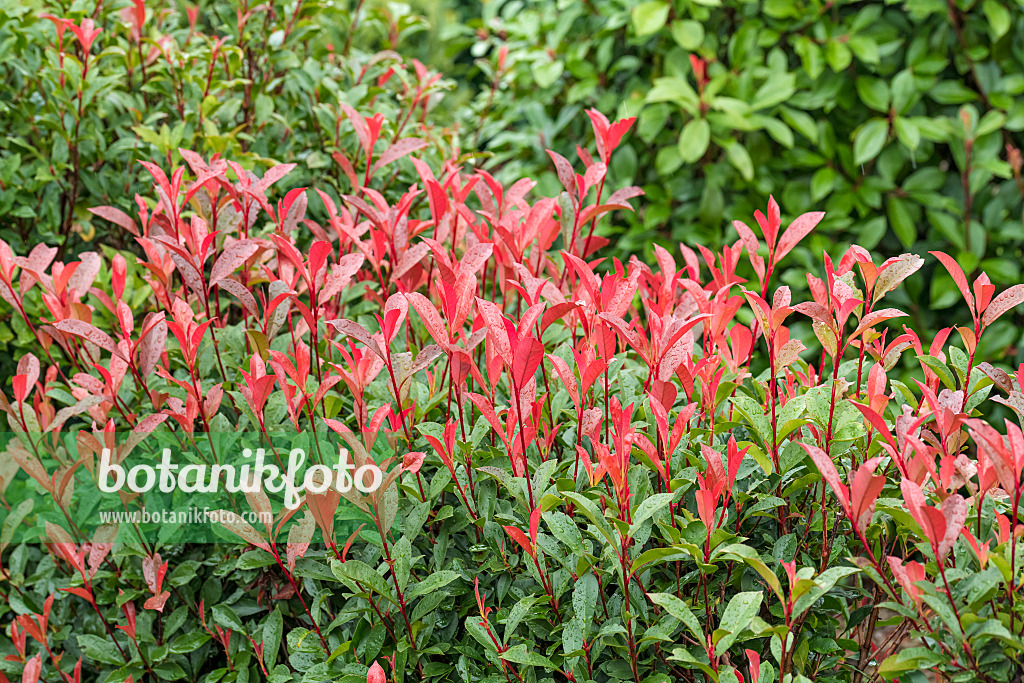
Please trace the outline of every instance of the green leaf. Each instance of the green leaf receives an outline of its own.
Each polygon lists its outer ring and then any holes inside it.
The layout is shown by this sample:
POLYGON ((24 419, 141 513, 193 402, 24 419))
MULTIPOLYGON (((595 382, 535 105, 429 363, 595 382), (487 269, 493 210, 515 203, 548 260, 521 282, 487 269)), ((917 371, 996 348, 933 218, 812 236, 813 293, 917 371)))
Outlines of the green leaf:
POLYGON ((572 492, 566 492, 561 495, 571 502, 595 525, 602 536, 611 546, 617 546, 618 542, 615 532, 604 516, 596 507, 593 501, 583 495, 572 492))
POLYGON ((1011 23, 1011 18, 1010 13, 1005 6, 996 0, 985 0, 982 4, 982 8, 989 23, 989 27, 994 37, 998 39, 1004 35, 1009 31, 1011 23))
POLYGON ((188 654, 196 650, 209 639, 209 635, 205 631, 199 630, 193 630, 178 637, 170 644, 170 652, 177 654, 188 654))
MULTIPOLYGON (((763 595, 761 592, 750 591, 736 594, 729 602, 720 620, 720 630, 724 632, 716 645, 715 652, 717 656, 721 656, 737 639, 740 634, 750 623, 753 618, 759 611, 763 595)), ((716 634, 720 632, 716 629, 716 634)))
MULTIPOLYGON (((637 532, 641 524, 659 511, 667 508, 672 501, 676 494, 668 493, 659 493, 644 498, 640 504, 633 510, 632 517, 633 522, 628 531, 628 536, 633 537, 637 532)), ((681 489, 676 493, 681 495, 681 489)))
POLYGON ((710 142, 710 126, 705 118, 691 119, 684 127, 679 139, 678 145, 679 155, 685 163, 693 163, 702 157, 706 152, 710 142))
POLYGON ((269 614, 263 626, 263 638, 264 654, 268 670, 272 669, 276 660, 280 647, 283 631, 283 615, 279 607, 275 606, 274 610, 269 614))
POLYGON ((593 573, 589 572, 576 581, 572 596, 573 610, 576 618, 585 625, 589 624, 594 613, 599 599, 599 584, 593 573))
POLYGON ((863 62, 867 64, 877 64, 880 60, 880 56, 878 46, 874 39, 864 35, 854 35, 849 38, 848 45, 855 55, 863 62))
POLYGON ((751 106, 752 111, 768 108, 783 103, 792 97, 796 89, 796 73, 783 72, 771 75, 761 86, 755 94, 751 106))
POLYGON ((894 126, 898 140, 907 148, 912 151, 916 150, 920 143, 921 135, 920 130, 915 122, 907 117, 897 116, 894 120, 894 126))
POLYGON ((512 635, 522 620, 533 606, 543 598, 536 596, 526 596, 518 601, 511 609, 505 621, 505 626, 503 640, 506 644, 509 642, 512 635))
POLYGON ((781 601, 785 599, 780 581, 773 571, 763 562, 758 554, 752 547, 742 544, 733 544, 721 549, 722 557, 739 559, 756 571, 763 579, 781 601))
POLYGON ((684 49, 690 51, 695 51, 700 47, 703 42, 705 34, 704 27, 699 21, 689 20, 678 20, 672 22, 670 29, 672 35, 676 42, 684 49))
POLYGON ((344 581, 351 582, 356 590, 360 585, 363 591, 370 590, 384 597, 394 604, 398 604, 385 578, 372 568, 361 561, 355 560, 349 560, 343 563, 333 559, 331 563, 331 568, 336 577, 344 581))
POLYGON ((794 605, 793 612, 793 619, 798 618, 818 600, 832 589, 838 581, 860 571, 857 567, 832 567, 813 579, 815 585, 799 598, 794 605))
POLYGON ((870 108, 878 112, 884 113, 888 111, 891 99, 889 88, 885 80, 864 76, 856 79, 856 88, 858 95, 862 102, 870 108))
POLYGON ((661 0, 647 0, 634 7, 632 13, 632 20, 635 33, 639 38, 656 32, 663 28, 667 20, 670 7, 668 3, 661 0))
POLYGON ((887 201, 887 213, 890 225, 894 233, 903 245, 909 249, 917 240, 917 228, 907 206, 907 201, 891 194, 887 201))
POLYGON ((461 575, 457 572, 449 570, 442 570, 432 574, 425 579, 413 585, 405 595, 407 600, 422 595, 441 589, 449 584, 461 575))
POLYGON ((528 649, 526 644, 521 644, 513 647, 501 654, 501 658, 507 661, 519 664, 535 666, 539 666, 549 670, 554 670, 558 668, 551 660, 538 653, 528 649))
POLYGON ((818 139, 818 126, 813 117, 802 111, 784 106, 779 109, 783 121, 806 138, 813 143, 817 143, 818 139))
POLYGON ((660 547, 646 550, 638 557, 634 561, 632 565, 631 570, 634 574, 647 565, 688 557, 688 552, 675 547, 660 547))
POLYGON ((739 170, 744 180, 749 182, 753 180, 754 174, 753 162, 746 148, 739 142, 733 140, 726 144, 727 157, 736 169, 739 170))
POLYGON ((587 552, 583 542, 582 536, 575 522, 568 515, 556 510, 550 510, 543 514, 543 518, 556 539, 577 555, 582 555, 587 552))
POLYGON ((873 159, 881 152, 888 138, 888 123, 885 119, 873 118, 858 129, 854 136, 853 147, 854 164, 862 164, 873 159))
POLYGON ((662 607, 672 616, 677 619, 686 626, 698 641, 704 638, 703 630, 699 621, 686 604, 676 596, 666 593, 649 593, 648 596, 654 603, 662 607))
POLYGON ((563 73, 564 67, 562 60, 554 60, 550 61, 542 61, 534 62, 532 68, 532 73, 537 86, 543 89, 547 88, 553 85, 563 73))
POLYGON ((878 673, 886 679, 891 679, 897 677, 903 672, 923 668, 920 663, 932 659, 932 653, 925 647, 904 649, 885 659, 879 667, 878 673))
POLYGON ((115 666, 124 664, 124 660, 120 655, 111 639, 92 635, 77 635, 78 644, 85 656, 94 661, 115 666))
POLYGON ((222 604, 213 605, 212 612, 214 621, 222 627, 231 629, 242 634, 246 633, 246 629, 236 613, 230 606, 222 604))

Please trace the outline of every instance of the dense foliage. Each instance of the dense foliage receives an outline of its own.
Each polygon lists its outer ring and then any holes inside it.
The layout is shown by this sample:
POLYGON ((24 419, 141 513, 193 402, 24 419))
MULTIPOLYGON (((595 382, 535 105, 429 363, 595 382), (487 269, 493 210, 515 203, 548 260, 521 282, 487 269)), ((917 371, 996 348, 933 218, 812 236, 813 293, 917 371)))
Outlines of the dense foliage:
MULTIPOLYGON (((553 18, 529 4, 486 4, 483 23, 463 16, 444 35, 454 54, 469 48, 482 60, 452 67, 479 90, 459 112, 439 106, 449 81, 411 57, 422 22, 400 5, 272 4, 182 11, 135 4, 49 14, 11 2, 0 15, 4 115, 14 131, 0 142, 1 219, 0 310, 9 351, 0 360, 0 404, 10 430, 0 441, 0 682, 240 681, 749 682, 928 680, 1018 681, 1024 668, 1020 502, 1024 489, 1024 369, 1015 343, 1024 285, 1016 283, 1020 203, 1012 142, 1017 126, 1011 33, 1020 13, 991 0, 969 8, 929 4, 802 7, 645 2, 631 7, 599 1, 564 4, 553 18), (377 491, 308 491, 295 511, 273 490, 236 496, 214 523, 117 522, 109 513, 141 510, 153 497, 100 493, 103 449, 125 466, 157 462, 165 446, 195 465, 217 463, 244 444, 264 447, 281 465, 297 447, 325 465, 339 446, 386 472, 377 491), (242 518, 250 509, 271 518, 253 525, 242 518), (911 21, 924 38, 891 29, 911 21)), ((201 507, 216 499, 206 492, 172 491, 161 501, 201 507)))
MULTIPOLYGON (((772 194, 793 213, 824 209, 826 217, 784 282, 797 290, 806 287, 802 272, 814 265, 822 248, 856 243, 887 257, 907 251, 943 250, 955 256, 968 273, 981 266, 999 286, 1020 282, 1024 239, 1020 146, 1024 121, 1024 53, 1017 38, 1024 29, 1024 13, 1015 1, 914 0, 899 3, 780 0, 591 1, 487 2, 480 18, 467 11, 459 49, 491 55, 504 45, 510 52, 495 96, 486 89, 477 96, 475 109, 484 112, 482 141, 495 155, 494 166, 538 178, 547 165, 545 146, 570 151, 586 133, 586 107, 638 118, 636 134, 625 142, 614 163, 614 182, 643 187, 647 200, 644 207, 615 226, 619 254, 651 253, 651 243, 720 246, 734 238, 727 227, 736 217, 749 215, 772 194)), ((905 305, 917 307, 918 325, 937 331, 945 311, 960 300, 952 279, 939 274, 910 284, 905 305)), ((543 187, 556 188, 554 177, 543 187)))
MULTIPOLYGON (((884 300, 920 270, 925 259, 909 253, 879 264, 860 246, 830 258, 808 280, 811 298, 798 303, 776 279, 781 263, 824 217, 810 212, 785 222, 774 199, 732 247, 673 255, 659 248, 653 266, 634 257, 599 276, 593 254, 608 243, 594 228, 605 213, 643 204, 635 187, 596 199, 613 155, 634 121, 610 121, 589 110, 595 144, 584 167, 549 152, 564 191, 543 197, 527 178, 505 186, 486 173, 429 165, 391 144, 377 117, 351 116, 369 170, 339 202, 303 189, 281 191, 292 165, 274 165, 260 178, 232 162, 181 150, 189 168, 145 164, 154 185, 133 216, 96 208, 132 233, 145 255, 56 260, 56 248, 39 244, 23 257, 0 241, 0 296, 37 338, 36 350, 21 357, 2 404, 14 435, 2 455, 5 500, 15 501, 2 524, 6 674, 24 680, 360 680, 800 681, 922 678, 925 667, 950 680, 1014 681, 1024 647, 1018 538, 1024 440, 1015 417, 996 427, 983 420, 993 402, 1024 408, 1021 381, 976 352, 989 327, 1024 300, 1024 284, 998 292, 985 274, 970 283, 952 257, 934 252, 957 283, 972 318, 931 338, 885 328, 905 315, 884 300), (334 526, 342 494, 308 491, 298 512, 263 491, 246 494, 249 507, 277 515, 260 529, 231 512, 219 518, 229 539, 206 545, 180 543, 174 529, 109 524, 86 534, 81 509, 95 511, 99 452, 106 446, 123 462, 160 436, 172 436, 196 459, 216 458, 240 431, 262 436, 269 449, 346 444, 360 463, 374 456, 388 475, 377 491, 344 495, 370 522, 345 539, 334 526), (392 204, 374 187, 390 181, 389 163, 413 166, 420 180, 392 204), (789 321, 811 319, 814 337, 791 337, 789 321), (918 378, 907 384, 886 374, 900 362, 918 378), (326 205, 327 222, 307 218, 310 199, 326 205)), ((113 506, 134 510, 140 499, 122 495, 113 506)))
POLYGON ((135 205, 132 198, 146 186, 139 159, 180 163, 179 146, 207 155, 222 154, 257 172, 276 162, 297 162, 294 183, 351 190, 342 166, 331 157, 335 152, 351 158, 358 146, 344 105, 372 111, 391 121, 403 121, 390 134, 419 138, 435 148, 434 158, 449 158, 452 136, 431 114, 439 96, 451 85, 415 60, 416 48, 427 27, 423 19, 403 7, 373 4, 357 15, 346 3, 211 3, 187 9, 174 3, 100 3, 95 9, 77 6, 67 14, 51 4, 5 0, 0 3, 0 57, 4 65, 0 82, 0 113, 5 125, 0 142, 0 218, 9 242, 19 246, 43 241, 76 253, 109 236, 117 246, 132 246, 123 233, 94 218, 89 209, 111 203, 126 211, 135 205))

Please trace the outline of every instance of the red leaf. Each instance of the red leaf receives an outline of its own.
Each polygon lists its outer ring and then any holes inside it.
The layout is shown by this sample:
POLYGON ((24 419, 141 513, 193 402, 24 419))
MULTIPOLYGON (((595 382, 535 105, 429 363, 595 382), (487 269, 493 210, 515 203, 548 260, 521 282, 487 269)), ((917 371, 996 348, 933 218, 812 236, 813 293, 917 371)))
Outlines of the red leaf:
POLYGON ((415 474, 415 473, 419 472, 426 454, 423 452, 409 452, 403 456, 403 463, 402 467, 403 471, 407 471, 415 474))
POLYGON ((122 227, 137 238, 140 234, 134 220, 128 214, 121 210, 110 206, 101 206, 87 209, 93 214, 118 225, 122 227))
POLYGON ((530 523, 530 536, 533 546, 536 547, 540 521, 542 512, 540 508, 538 507, 531 512, 530 523))
POLYGON ((993 299, 983 314, 982 321, 983 326, 988 326, 1008 311, 1024 302, 1024 284, 1017 284, 1005 290, 993 299))
POLYGON ((930 253, 936 257, 945 267, 953 279, 956 285, 962 294, 973 314, 975 310, 975 304, 973 295, 971 294, 966 276, 957 261, 945 253, 937 251, 931 251, 930 253))
POLYGON ((848 516, 852 517, 849 492, 847 488, 842 482, 831 458, 820 448, 814 445, 799 443, 805 449, 824 479, 835 492, 848 516))
POLYGON ((242 239, 232 243, 224 249, 212 268, 207 289, 211 289, 214 285, 230 275, 241 266, 259 250, 259 246, 254 240, 242 239))
POLYGON ((153 596, 147 599, 144 604, 144 608, 162 612, 167 601, 170 595, 170 591, 164 591, 159 595, 153 596))
POLYGON ((515 387, 523 387, 535 374, 544 356, 544 347, 542 343, 531 336, 522 339, 517 346, 511 369, 511 377, 515 387))
POLYGON ((514 540, 532 557, 536 556, 535 550, 524 532, 515 527, 506 525, 504 528, 509 535, 514 540))
POLYGON ((380 665, 375 661, 367 673, 367 683, 386 683, 386 677, 384 671, 380 665))
POLYGON ((381 168, 411 153, 419 150, 428 145, 428 141, 417 138, 404 138, 387 148, 373 165, 371 169, 371 175, 381 168))
POLYGON ((127 361, 120 349, 111 337, 94 326, 81 320, 68 319, 55 322, 54 327, 62 332, 76 336, 92 343, 108 351, 113 355, 127 361))
POLYGON ((401 293, 396 293, 389 297, 384 307, 382 332, 387 343, 390 344, 396 338, 407 315, 409 303, 401 293))
POLYGON ((879 458, 872 458, 860 466, 854 476, 850 492, 852 499, 852 520, 863 533, 870 524, 875 508, 876 501, 886 483, 885 477, 873 474, 879 462, 879 458))
POLYGON ((823 212, 808 212, 796 218, 785 231, 780 239, 774 255, 776 264, 779 261, 801 241, 805 236, 811 232, 822 219, 826 213, 823 212))

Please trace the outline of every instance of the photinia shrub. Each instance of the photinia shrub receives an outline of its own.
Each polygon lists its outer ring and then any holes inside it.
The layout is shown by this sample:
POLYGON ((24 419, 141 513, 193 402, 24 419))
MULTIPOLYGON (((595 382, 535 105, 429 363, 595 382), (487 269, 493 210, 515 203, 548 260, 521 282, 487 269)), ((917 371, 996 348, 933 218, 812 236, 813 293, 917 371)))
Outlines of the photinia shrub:
MULTIPOLYGON (((778 280, 779 266, 824 217, 819 211, 786 217, 776 200, 735 226, 740 240, 719 250, 655 247, 655 261, 603 259, 602 219, 643 205, 638 188, 605 189, 614 154, 635 123, 588 112, 595 145, 574 164, 554 150, 548 152, 561 189, 545 197, 527 177, 505 184, 454 159, 434 165, 417 156, 422 143, 397 141, 402 121, 345 109, 361 150, 348 164, 353 188, 335 197, 319 188, 290 187, 290 163, 255 173, 230 158, 181 149, 182 165, 145 162, 151 188, 127 210, 92 207, 130 234, 137 249, 61 260, 52 245, 17 251, 0 241, 0 299, 34 339, 2 387, 9 431, 0 454, 2 679, 16 681, 475 681, 923 681, 1019 680, 1024 609, 1020 601, 1024 375, 977 351, 996 320, 1024 301, 1024 284, 997 289, 984 273, 971 281, 950 256, 904 254, 881 262, 861 246, 824 254, 801 302, 778 280), (140 473, 173 447, 190 468, 223 463, 245 444, 283 467, 297 449, 307 452, 323 477, 338 446, 382 473, 377 488, 337 490, 308 485, 290 506, 287 493, 255 486, 199 519, 170 523, 130 516, 155 499, 108 483, 111 464, 140 473), (949 271, 972 317, 924 338, 886 298, 933 260, 949 271), (417 178, 396 193, 381 192, 398 167, 417 178)), ((170 488, 166 504, 204 506, 213 493, 170 488)))

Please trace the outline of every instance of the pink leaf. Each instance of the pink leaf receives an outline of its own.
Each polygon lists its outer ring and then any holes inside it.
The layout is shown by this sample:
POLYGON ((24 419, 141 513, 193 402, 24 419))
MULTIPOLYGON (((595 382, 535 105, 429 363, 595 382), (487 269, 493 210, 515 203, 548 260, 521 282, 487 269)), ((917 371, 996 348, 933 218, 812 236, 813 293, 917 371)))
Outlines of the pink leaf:
POLYGON ((138 362, 140 374, 144 377, 152 373, 165 349, 168 327, 162 311, 156 314, 149 314, 143 326, 143 335, 136 344, 138 351, 138 362))
POLYGON ((56 322, 54 327, 62 332, 76 336, 92 343, 108 351, 113 355, 117 356, 123 360, 127 360, 111 337, 94 326, 81 320, 69 319, 56 322))
POLYGON ((578 194, 576 184, 576 175, 569 161, 556 152, 550 150, 546 150, 554 163, 556 168, 557 177, 574 202, 578 194))
POLYGON ((785 231, 780 239, 774 255, 775 257, 775 263, 779 261, 801 241, 805 236, 811 232, 822 219, 826 213, 822 212, 808 212, 796 218, 785 231))
POLYGON ((1017 284, 1007 289, 994 298, 985 311, 982 318, 982 324, 987 327, 1008 311, 1024 302, 1024 284, 1017 284))
POLYGON ((36 683, 40 680, 40 676, 42 667, 42 654, 41 652, 26 661, 23 670, 21 683, 36 683))
POLYGON ((227 291, 238 299, 246 310, 247 314, 254 316, 258 316, 259 311, 255 298, 246 286, 231 278, 226 278, 216 281, 221 289, 227 291))
POLYGON ((419 150, 428 145, 428 141, 417 138, 404 138, 387 148, 381 155, 371 168, 371 175, 381 168, 411 153, 419 150))
POLYGON ((386 676, 380 664, 375 661, 367 673, 367 683, 386 683, 386 676))
POLYGON ((138 238, 140 234, 135 222, 128 214, 121 210, 110 206, 101 206, 87 209, 93 214, 120 226, 138 238))
POLYGON ((435 307, 426 297, 419 293, 412 292, 405 295, 408 301, 420 316, 428 332, 437 343, 446 347, 450 341, 443 321, 439 313, 435 307))
POLYGON ((341 334, 355 338, 359 342, 382 359, 385 359, 384 353, 368 331, 356 322, 345 319, 330 320, 326 322, 331 325, 341 334))
POLYGON ((478 297, 476 301, 478 311, 482 317, 497 351, 507 366, 511 367, 513 361, 512 348, 504 323, 504 319, 498 306, 494 303, 478 297))
POLYGON ((254 240, 242 239, 232 243, 224 249, 212 268, 207 289, 211 289, 214 285, 230 275, 241 266, 259 250, 259 246, 254 240))
POLYGON ((151 433, 169 417, 166 413, 158 413, 149 415, 138 422, 129 435, 122 450, 120 458, 123 462, 131 452, 145 437, 151 433))
POLYGON ((270 546, 259 532, 235 512, 226 510, 217 510, 208 513, 214 520, 218 522, 228 530, 237 535, 250 544, 271 553, 270 546))

